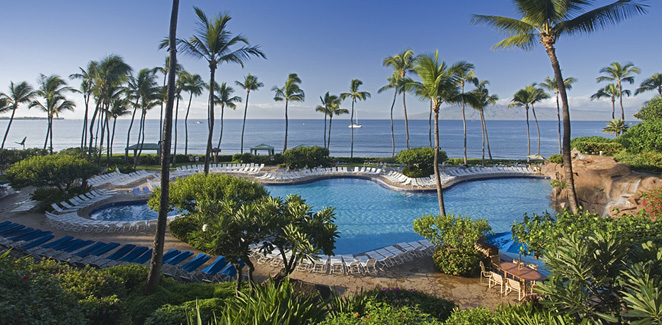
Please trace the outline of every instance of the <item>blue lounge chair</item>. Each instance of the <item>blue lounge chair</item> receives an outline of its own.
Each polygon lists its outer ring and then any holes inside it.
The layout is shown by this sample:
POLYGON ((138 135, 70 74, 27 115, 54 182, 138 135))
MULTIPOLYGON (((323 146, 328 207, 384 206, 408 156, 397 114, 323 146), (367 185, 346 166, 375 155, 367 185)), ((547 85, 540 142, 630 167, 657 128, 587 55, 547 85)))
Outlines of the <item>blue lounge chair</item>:
POLYGON ((65 245, 65 247, 57 249, 59 250, 70 253, 77 250, 90 245, 95 242, 90 240, 85 240, 77 239, 72 241, 65 245))
POLYGON ((98 256, 100 256, 116 248, 121 244, 112 242, 103 247, 102 247, 98 249, 91 253, 91 255, 98 256))
POLYGON ((54 241, 43 245, 40 247, 47 248, 52 248, 54 247, 70 241, 74 238, 71 236, 66 236, 54 241))
POLYGON ((45 236, 26 244, 20 247, 20 249, 25 250, 36 247, 54 238, 54 236, 53 234, 49 234, 45 236))
POLYGON ((4 231, 13 227, 19 226, 18 225, 18 224, 6 221, 7 222, 3 222, 3 223, 0 227, 0 232, 4 232, 4 231))
POLYGON ((141 188, 133 188, 133 191, 132 191, 134 195, 142 195, 142 193, 140 189, 141 188))
POLYGON ((22 240, 23 237, 29 236, 35 233, 41 232, 41 230, 32 228, 26 228, 13 234, 9 236, 6 237, 11 240, 16 241, 22 240))
POLYGON ((148 250, 148 247, 144 247, 140 246, 142 247, 137 247, 125 256, 118 261, 122 261, 131 262, 137 258, 148 250))
POLYGON ((143 187, 142 189, 143 193, 148 194, 152 194, 152 191, 147 187, 143 187))
POLYGON ((231 264, 228 264, 225 268, 220 271, 219 270, 219 274, 222 274, 232 278, 236 277, 237 273, 237 271, 235 267, 231 264))
POLYGON ((2 221, 4 222, 0 222, 0 228, 1 228, 8 225, 12 224, 12 222, 8 221, 2 221))
POLYGON ((75 254, 77 256, 81 257, 85 257, 89 255, 94 251, 100 248, 101 247, 108 245, 107 244, 102 242, 98 242, 93 245, 75 254))
POLYGON ((228 264, 224 256, 219 256, 213 263, 201 271, 202 273, 210 275, 214 275, 216 274, 228 264))
POLYGON ((132 244, 127 244, 122 247, 106 258, 113 260, 117 260, 125 255, 135 248, 136 246, 132 244))
POLYGON ((179 254, 164 262, 165 263, 173 265, 176 265, 182 262, 187 259, 193 255, 193 253, 188 251, 184 251, 179 254))
POLYGON ((13 233, 22 229, 26 227, 24 225, 16 224, 15 224, 1 231, 0 230, 0 235, 5 236, 7 236, 13 234, 13 233))
POLYGON ((48 231, 43 231, 39 230, 39 231, 27 236, 20 238, 21 241, 29 241, 42 237, 52 234, 52 232, 48 231))
POLYGON ((195 270, 201 266, 203 264, 211 258, 206 254, 202 253, 201 252, 198 256, 187 263, 181 266, 181 268, 185 271, 191 272, 195 270))
POLYGON ((152 254, 153 250, 151 249, 149 249, 149 250, 139 257, 133 260, 133 263, 142 264, 146 263, 148 261, 152 258, 152 254))
POLYGON ((168 260, 177 255, 181 252, 180 251, 176 249, 170 249, 169 251, 164 254, 162 258, 164 264, 166 260, 168 260))

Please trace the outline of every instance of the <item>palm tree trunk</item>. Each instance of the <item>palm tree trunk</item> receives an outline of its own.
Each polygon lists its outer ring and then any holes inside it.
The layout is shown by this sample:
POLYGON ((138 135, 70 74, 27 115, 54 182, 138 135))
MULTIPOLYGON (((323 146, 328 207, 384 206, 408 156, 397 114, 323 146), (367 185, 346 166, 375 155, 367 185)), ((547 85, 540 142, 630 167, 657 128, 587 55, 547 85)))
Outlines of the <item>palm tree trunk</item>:
POLYGON ((323 141, 324 147, 327 147, 327 138, 326 134, 327 122, 327 115, 328 114, 324 113, 324 126, 323 137, 323 141))
POLYGON ((18 106, 14 105, 10 119, 4 136, 2 144, 0 148, 0 149, 4 149, 4 147, 8 134, 14 118, 17 107, 18 106))
POLYGON ((177 151, 176 153, 177 147, 177 137, 178 139, 177 132, 178 114, 178 110, 180 98, 179 94, 177 94, 176 99, 175 114, 175 118, 173 123, 174 125, 174 142, 172 158, 172 165, 176 164, 176 159, 177 151))
POLYGON ((140 145, 141 139, 141 135, 143 132, 143 120, 145 115, 144 113, 145 109, 142 109, 140 122, 139 123, 139 128, 138 137, 136 145, 136 150, 134 156, 134 161, 133 166, 134 170, 136 166, 138 162, 138 158, 140 154, 140 150, 138 149, 141 149, 140 145))
POLYGON ((393 115, 394 105, 396 101, 397 97, 397 90, 395 90, 394 95, 394 96, 390 111, 391 133, 392 145, 392 159, 395 155, 395 151, 394 132, 394 124, 393 115))
MULTIPOLYGON (((114 140, 116 128, 116 125, 117 117, 114 117, 114 121, 112 130, 112 134, 110 144, 111 149, 114 143, 114 140)), ((111 156, 112 154, 112 148, 111 150, 111 156)))
POLYGON ((440 178, 439 165, 439 134, 438 123, 439 109, 435 107, 434 112, 434 132, 435 136, 434 159, 434 168, 435 180, 437 191, 438 202, 440 211, 440 215, 446 215, 443 196, 443 191, 440 178))
MULTIPOLYGON (((463 132, 463 156, 464 166, 468 165, 467 156, 467 138, 466 125, 465 106, 465 102, 463 96, 462 98, 462 110, 463 132)), ((461 87, 461 94, 464 95, 464 82, 462 82, 461 87)))
MULTIPOLYGON (((150 262, 150 268, 147 279, 147 284, 144 291, 148 294, 153 293, 158 287, 160 279, 167 220, 167 213, 169 209, 169 165, 172 125, 172 114, 175 79, 174 75, 176 67, 176 51, 170 51, 170 62, 172 63, 170 69, 171 76, 168 81, 168 95, 166 107, 166 115, 162 133, 165 138, 161 142, 161 181, 158 219, 154 241, 152 258, 150 262)), ((179 0, 173 0, 173 5, 171 17, 169 40, 170 44, 175 44, 176 38, 176 30, 179 0)))
POLYGON ((408 125, 408 117, 406 105, 405 95, 405 91, 403 89, 402 97, 403 101, 403 105, 405 124, 406 135, 407 145, 407 149, 410 149, 410 141, 408 125))
POLYGON ((44 143, 43 149, 45 150, 47 147, 48 143, 49 135, 51 131, 50 117, 47 117, 47 131, 44 143))
POLYGON ((432 101, 430 101, 429 120, 429 146, 431 147, 433 146, 432 141, 432 118, 433 110, 432 101))
POLYGON ((224 109, 225 105, 223 102, 221 107, 220 124, 220 132, 219 136, 218 147, 217 145, 218 150, 216 153, 215 157, 214 162, 217 163, 218 155, 221 150, 221 146, 223 133, 224 125, 224 109))
POLYGON ((553 45, 553 39, 550 39, 543 43, 552 65, 557 83, 557 87, 560 93, 562 102, 563 124, 563 163, 565 171, 565 177, 567 194, 570 208, 573 213, 577 213, 579 209, 579 205, 575 188, 570 145, 571 137, 571 125, 568 101, 566 90, 563 80, 562 73, 553 45))
POLYGON ((101 149, 99 146, 99 131, 100 127, 102 124, 103 109, 103 105, 102 103, 101 110, 102 110, 98 115, 97 120, 98 118, 97 126, 95 130, 95 138, 94 140, 95 148, 98 148, 97 157, 101 154, 101 149))
POLYGON ((537 155, 540 155, 540 141, 541 143, 540 135, 540 131, 538 122, 534 107, 534 106, 535 105, 531 104, 531 110, 533 114, 536 127, 537 131, 538 138, 537 147, 537 155))
POLYGON ((328 143, 327 147, 330 151, 330 142, 331 136, 332 116, 334 115, 330 115, 329 118, 329 122, 328 139, 328 143))
POLYGON ((288 128, 288 101, 289 100, 285 99, 285 136, 283 152, 285 152, 287 149, 288 128))
POLYGON ((247 259, 242 258, 248 268, 248 281, 251 292, 252 293, 254 293, 255 280, 254 279, 254 273, 255 267, 250 258, 245 258, 247 259))
POLYGON ((246 120, 248 103, 249 98, 250 90, 247 90, 246 102, 245 107, 243 119, 242 129, 241 138, 240 153, 242 153, 243 155, 244 141, 244 136, 246 120))
POLYGON ((100 103, 99 99, 97 101, 94 112, 91 119, 90 120, 89 132, 90 132, 88 152, 88 158, 91 158, 91 155, 93 146, 94 136, 93 138, 94 130, 94 125, 99 108, 100 104, 100 103))
POLYGON ((107 160, 107 164, 106 168, 110 166, 110 160, 112 153, 111 139, 110 124, 110 113, 107 113, 106 129, 107 139, 106 144, 107 142, 107 157, 106 162, 107 160))
POLYGON ((558 89, 555 90, 556 96, 557 115, 558 125, 558 138, 559 150, 559 154, 562 154, 562 150, 561 131, 561 120, 560 113, 559 94, 558 89))
POLYGON ((525 108, 526 116, 527 134, 527 162, 530 162, 530 157, 529 159, 530 153, 530 139, 529 116, 529 112, 528 103, 525 108))
POLYGON ((205 156, 204 172, 207 176, 209 172, 210 162, 210 158, 212 147, 212 140, 214 124, 214 95, 215 73, 216 67, 210 63, 210 89, 208 113, 208 128, 209 126, 207 141, 207 146, 205 156))
MULTIPOLYGON (((190 97, 185 117, 185 155, 187 155, 188 143, 188 120, 190 109, 193 93, 190 93, 190 97)), ((222 124, 222 119, 221 122, 222 124)), ((220 144, 219 147, 220 149, 220 144)))
POLYGON ((490 161, 493 160, 489 143, 488 130, 487 132, 486 122, 485 120, 483 111, 480 112, 481 115, 482 123, 485 134, 485 139, 487 147, 488 153, 488 154, 490 161))
POLYGON ((50 151, 49 149, 51 156, 53 153, 53 117, 50 117, 49 120, 49 127, 50 131, 49 135, 50 141, 50 151))
POLYGON ((480 114, 481 123, 482 135, 482 166, 485 167, 485 161, 484 163, 485 157, 485 153, 486 135, 486 131, 484 121, 484 116, 481 109, 480 114))
POLYGON ((86 143, 87 135, 87 131, 86 133, 88 120, 89 102, 89 98, 90 94, 88 93, 84 93, 85 108, 83 125, 81 139, 81 149, 83 149, 86 143))
POLYGON ((97 158, 97 163, 99 167, 101 164, 101 160, 102 148, 103 146, 106 127, 107 121, 107 117, 106 117, 108 110, 108 104, 106 104, 106 108, 102 110, 101 115, 100 113, 101 120, 99 125, 101 129, 101 133, 100 136, 101 140, 99 144, 99 154, 97 158))
POLYGON ((136 100, 136 104, 134 107, 134 111, 132 114, 131 122, 130 123, 127 134, 127 138, 125 152, 125 163, 128 164, 128 149, 130 141, 130 137, 131 131, 134 121, 137 110, 138 100, 136 100))
POLYGON ((623 103, 622 99, 623 93, 621 81, 619 80, 618 84, 619 92, 619 100, 621 111, 621 118, 625 123, 624 112, 623 103))
POLYGON ((615 118, 615 99, 613 96, 611 100, 612 104, 612 120, 616 119, 615 118))
POLYGON ((352 124, 354 124, 354 104, 355 102, 353 98, 352 102, 351 115, 351 120, 350 124, 351 130, 351 138, 350 155, 350 159, 354 158, 353 157, 353 149, 354 143, 353 138, 354 132, 354 128, 352 124))

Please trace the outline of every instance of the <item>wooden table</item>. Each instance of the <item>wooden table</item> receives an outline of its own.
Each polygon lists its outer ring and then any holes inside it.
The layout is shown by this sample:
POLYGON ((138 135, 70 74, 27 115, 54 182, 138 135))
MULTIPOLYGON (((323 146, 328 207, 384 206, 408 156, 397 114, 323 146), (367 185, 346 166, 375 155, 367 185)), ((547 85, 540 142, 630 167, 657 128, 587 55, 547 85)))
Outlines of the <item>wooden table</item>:
POLYGON ((537 281, 542 279, 542 275, 538 271, 528 268, 523 265, 522 264, 520 268, 516 263, 501 263, 500 268, 504 273, 504 278, 507 278, 509 273, 515 278, 521 279, 519 280, 525 283, 523 289, 526 294, 527 287, 526 281, 537 281))

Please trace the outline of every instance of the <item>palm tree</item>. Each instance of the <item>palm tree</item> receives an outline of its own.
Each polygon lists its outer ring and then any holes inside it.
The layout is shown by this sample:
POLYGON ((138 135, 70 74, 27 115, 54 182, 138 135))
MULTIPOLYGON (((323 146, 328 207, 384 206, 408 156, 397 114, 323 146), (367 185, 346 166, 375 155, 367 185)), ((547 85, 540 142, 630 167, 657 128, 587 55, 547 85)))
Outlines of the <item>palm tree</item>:
POLYGON ((33 88, 25 81, 18 84, 14 84, 13 82, 10 82, 9 92, 8 94, 0 93, 0 98, 5 98, 5 104, 0 106, 6 108, 3 112, 7 110, 11 110, 12 112, 0 149, 3 149, 17 109, 19 105, 25 103, 29 103, 35 95, 33 88))
POLYGON ((510 36, 496 44, 495 48, 517 47, 528 50, 535 46, 537 39, 541 43, 550 59, 562 102, 563 122, 563 162, 568 193, 568 198, 571 211, 577 214, 579 206, 575 188, 570 149, 571 127, 568 100, 560 65, 555 50, 556 40, 562 35, 569 35, 593 32, 598 29, 615 24, 634 15, 646 13, 647 5, 638 0, 624 1, 615 1, 610 4, 595 8, 591 8, 593 1, 577 0, 552 0, 548 1, 530 0, 513 0, 522 18, 516 19, 499 16, 474 15, 473 22, 488 24, 510 36))
POLYGON ((458 68, 456 72, 458 76, 458 82, 460 86, 461 96, 462 109, 463 131, 463 159, 464 165, 468 165, 467 156, 467 145, 466 122, 465 109, 464 90, 465 84, 468 82, 472 83, 476 85, 477 80, 475 76, 474 65, 470 63, 466 62, 462 62, 458 64, 458 68))
POLYGON ((470 92, 468 98, 468 104, 479 112, 481 121, 482 133, 482 165, 485 166, 485 147, 487 143, 487 146, 490 160, 492 160, 492 156, 489 147, 489 141, 485 119, 484 114, 484 109, 490 105, 495 105, 498 99, 498 95, 490 95, 489 90, 485 87, 490 84, 487 80, 479 82, 476 78, 477 88, 470 92))
POLYGON ((434 158, 434 169, 439 207, 440 211, 440 215, 446 215, 443 197, 443 192, 439 172, 439 133, 438 122, 440 106, 443 102, 449 102, 457 98, 459 92, 456 86, 459 78, 454 71, 459 66, 455 65, 449 68, 447 64, 443 61, 440 62, 438 56, 438 50, 432 55, 426 55, 418 56, 414 62, 413 68, 421 79, 418 93, 431 100, 434 114, 434 133, 435 137, 434 158))
POLYGON ((340 107, 341 101, 340 97, 335 95, 331 95, 327 92, 323 100, 322 101, 323 105, 327 107, 329 119, 328 141, 327 146, 330 150, 330 144, 332 125, 332 119, 334 115, 337 116, 344 114, 348 114, 349 110, 340 107))
POLYGON ((247 93, 244 113, 243 118, 242 130, 241 139, 240 153, 243 153, 244 143, 245 122, 246 122, 248 102, 250 93, 253 89, 255 91, 264 86, 263 83, 258 81, 257 77, 250 74, 244 77, 244 82, 235 81, 236 84, 246 90, 247 93))
POLYGON ((53 117, 59 117, 59 113, 65 110, 73 110, 75 106, 74 102, 66 99, 65 92, 75 92, 73 88, 67 86, 66 82, 57 75, 46 76, 41 73, 39 81, 40 87, 35 93, 37 96, 42 97, 45 101, 33 100, 29 106, 30 108, 37 107, 47 113, 48 126, 44 146, 45 150, 50 140, 49 153, 53 154, 53 117))
POLYGON ((324 97, 320 96, 320 99, 322 103, 322 105, 320 105, 316 106, 315 111, 320 112, 324 115, 324 121, 323 140, 323 145, 326 149, 327 147, 327 137, 326 133, 327 123, 327 115, 328 117, 330 111, 325 103, 325 98, 326 98, 330 97, 329 92, 327 92, 324 97))
MULTIPOLYGON (((615 103, 616 97, 620 95, 618 88, 615 84, 608 84, 603 88, 599 89, 595 94, 591 95, 591 100, 594 100, 606 97, 610 98, 612 105, 612 115, 611 113, 612 120, 615 119, 615 103)), ((630 90, 623 90, 623 94, 629 96, 631 94, 630 90)))
POLYGON ((612 119, 614 120, 608 122, 606 127, 604 128, 603 129, 603 133, 613 134, 617 136, 624 133, 627 129, 628 127, 623 120, 619 119, 612 119))
POLYGON ((287 151, 288 125, 288 104, 290 101, 297 102, 302 102, 305 100, 305 96, 304 92, 300 87, 301 80, 296 73, 290 73, 285 83, 285 84, 281 89, 276 86, 272 87, 272 91, 276 92, 275 93, 274 98, 275 101, 285 101, 285 136, 283 152, 287 151))
POLYGON ((141 115, 139 126, 138 139, 136 145, 138 149, 137 153, 134 157, 133 169, 137 166, 139 158, 142 153, 142 149, 144 145, 145 137, 145 131, 146 115, 149 110, 161 104, 164 99, 167 100, 166 93, 167 89, 159 86, 155 86, 154 88, 146 89, 148 92, 141 95, 140 101, 141 115))
POLYGON ((236 103, 240 103, 242 101, 241 97, 232 95, 234 91, 233 87, 228 86, 226 82, 223 82, 220 86, 216 87, 216 100, 221 107, 220 123, 221 123, 220 129, 220 133, 217 148, 220 149, 223 134, 224 116, 224 112, 225 106, 234 110, 236 109, 236 103))
POLYGON ((90 61, 88 65, 86 70, 79 66, 80 73, 77 73, 69 75, 69 79, 81 79, 81 85, 79 91, 83 94, 85 106, 83 125, 81 139, 81 148, 82 150, 87 142, 87 128, 89 107, 89 103, 90 99, 93 95, 94 87, 94 76, 99 62, 94 61, 90 61))
POLYGON ((632 84, 634 83, 634 78, 633 74, 639 74, 640 70, 631 63, 626 63, 624 66, 617 62, 612 62, 610 66, 602 68, 599 72, 607 75, 597 77, 597 82, 610 81, 615 81, 618 89, 619 95, 619 100, 621 111, 621 119, 625 121, 624 111, 622 98, 623 96, 624 90, 621 84, 625 82, 632 84))
MULTIPOLYGON (((176 164, 177 146, 177 141, 178 135, 177 131, 179 104, 181 98, 181 94, 184 89, 186 81, 187 76, 190 74, 184 70, 179 65, 175 67, 176 74, 175 91, 175 98, 176 100, 174 109, 175 115, 173 123, 174 131, 174 139, 172 159, 172 165, 176 164)), ((160 103, 162 108, 167 100, 167 98, 160 103)))
POLYGON ((197 74, 188 74, 183 76, 184 82, 184 90, 189 93, 189 104, 188 102, 185 118, 185 155, 187 155, 188 143, 188 119, 193 95, 197 97, 197 96, 201 95, 203 90, 207 87, 201 76, 197 74))
MULTIPOLYGON (((559 150, 559 154, 562 154, 561 128, 560 102, 559 101, 559 93, 556 80, 549 77, 546 77, 545 81, 540 84, 543 88, 549 91, 554 91, 556 100, 557 115, 558 127, 558 136, 559 150)), ((572 90, 572 84, 578 80, 575 78, 570 77, 565 79, 563 83, 564 83, 566 90, 572 90)))
POLYGON ((240 64, 243 68, 244 61, 254 56, 266 58, 264 54, 259 48, 259 46, 249 46, 248 40, 240 35, 233 36, 227 29, 227 24, 232 18, 228 15, 215 16, 214 19, 208 19, 206 15, 201 9, 194 7, 198 19, 197 23, 198 27, 197 33, 188 41, 180 39, 178 41, 182 51, 195 57, 207 60, 210 70, 210 90, 208 110, 208 120, 209 128, 205 158, 205 164, 204 168, 205 174, 209 173, 210 156, 212 148, 212 138, 214 122, 214 97, 215 73, 219 64, 231 62, 240 64))
POLYGON ((110 155, 112 155, 112 147, 114 142, 116 123, 118 117, 127 115, 131 113, 129 107, 131 103, 128 97, 124 97, 122 98, 116 98, 112 101, 111 106, 110 115, 113 119, 113 123, 111 140, 109 145, 110 151, 110 155))
POLYGON ((536 155, 540 156, 540 141, 541 143, 540 131, 534 105, 541 100, 550 98, 550 95, 541 88, 536 88, 536 83, 533 84, 526 87, 527 91, 531 93, 530 100, 530 104, 536 126, 538 138, 537 147, 537 151, 536 155))
POLYGON ((540 131, 533 105, 542 99, 549 98, 549 95, 540 88, 535 88, 536 84, 534 83, 515 93, 508 107, 525 107, 527 128, 527 161, 530 161, 530 143, 529 120, 529 108, 531 106, 537 128, 538 140, 537 155, 540 155, 540 131))
MULTIPOLYGON (((155 72, 150 69, 141 69, 139 72, 137 77, 129 76, 128 85, 127 89, 129 98, 133 101, 133 111, 131 121, 127 133, 126 147, 129 147, 131 131, 135 118, 136 113, 141 106, 141 100, 145 97, 153 96, 157 87, 155 72)), ((125 162, 128 163, 128 151, 125 151, 125 162)))
POLYGON ((653 90, 657 90, 658 94, 658 95, 662 97, 662 74, 658 73, 655 73, 650 77, 643 81, 640 86, 635 92, 635 96, 646 91, 653 90))
MULTIPOLYGON (((344 100, 351 97, 352 103, 350 123, 354 123, 354 106, 356 101, 359 100, 363 101, 370 97, 370 93, 365 91, 359 91, 358 88, 364 83, 357 79, 352 79, 350 86, 350 93, 340 93, 340 99, 344 100)), ((354 131, 354 126, 351 129, 351 140, 350 159, 353 158, 353 151, 354 143, 353 139, 354 131)))
POLYGON ((398 80, 403 80, 394 72, 393 76, 387 78, 388 84, 379 89, 377 93, 381 93, 389 89, 394 89, 394 94, 392 104, 390 110, 391 135, 392 143, 392 159, 395 155, 395 151, 394 130, 393 111, 396 100, 398 94, 402 89, 398 87, 398 80))
MULTIPOLYGON (((166 115, 163 127, 163 132, 164 138, 161 144, 162 151, 161 167, 160 202, 152 256, 145 290, 145 294, 152 294, 158 287, 161 275, 161 268, 163 260, 163 252, 167 222, 167 214, 169 210, 169 167, 172 125, 172 114, 174 98, 175 78, 175 67, 171 65, 169 73, 167 92, 166 115)), ((173 0, 171 15, 169 35, 169 44, 171 44, 169 53, 171 62, 175 63, 177 62, 175 46, 179 0, 173 0)))
MULTIPOLYGON (((404 80, 407 73, 412 71, 414 57, 414 53, 412 49, 408 49, 400 53, 395 55, 384 59, 383 64, 386 67, 392 67, 394 71, 394 78, 404 80)), ((402 94, 403 105, 405 124, 406 137, 407 143, 407 149, 410 149, 410 145, 408 123, 408 118, 405 97, 405 91, 401 90, 400 91, 402 94)))

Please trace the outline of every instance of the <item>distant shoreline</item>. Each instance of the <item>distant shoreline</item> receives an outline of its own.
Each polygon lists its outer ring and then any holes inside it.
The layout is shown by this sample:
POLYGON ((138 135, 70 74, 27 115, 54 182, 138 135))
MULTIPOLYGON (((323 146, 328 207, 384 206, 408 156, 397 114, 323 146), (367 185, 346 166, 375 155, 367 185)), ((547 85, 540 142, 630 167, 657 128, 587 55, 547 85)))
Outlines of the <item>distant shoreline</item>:
MULTIPOLYGON (((47 117, 14 117, 14 120, 47 120, 47 117)), ((11 118, 7 117, 0 117, 0 120, 8 120, 11 118)), ((55 117, 54 120, 64 120, 64 118, 60 117, 55 117)))

